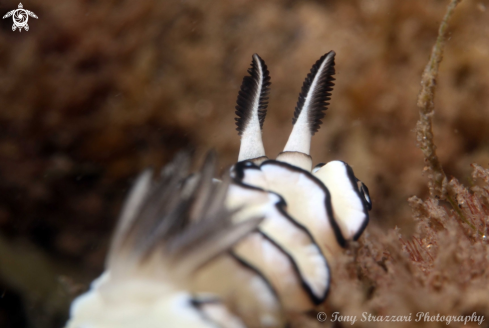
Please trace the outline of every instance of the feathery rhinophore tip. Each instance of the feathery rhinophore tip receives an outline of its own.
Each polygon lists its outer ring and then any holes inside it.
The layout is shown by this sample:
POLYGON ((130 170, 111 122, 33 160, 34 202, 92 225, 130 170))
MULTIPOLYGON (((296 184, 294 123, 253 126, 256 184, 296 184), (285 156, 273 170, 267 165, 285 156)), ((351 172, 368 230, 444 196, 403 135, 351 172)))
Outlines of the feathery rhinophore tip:
POLYGON ((261 130, 265 119, 268 103, 268 97, 271 83, 270 80, 269 72, 265 63, 256 53, 252 57, 252 61, 251 66, 248 70, 249 76, 244 76, 237 100, 236 113, 237 117, 236 120, 237 130, 241 136, 252 121, 257 118, 261 130))
POLYGON ((294 127, 286 145, 283 151, 298 151, 309 155, 311 137, 317 132, 322 122, 321 120, 324 116, 324 112, 327 108, 330 99, 334 84, 335 64, 334 59, 335 55, 335 51, 330 51, 319 59, 312 67, 303 84, 301 92, 294 112, 294 116, 292 120, 294 127))
POLYGON ((249 76, 244 76, 237 100, 236 112, 237 118, 235 118, 238 133, 241 137, 241 144, 240 148, 239 161, 260 157, 265 155, 261 134, 261 130, 265 119, 268 103, 268 97, 271 83, 268 69, 264 61, 256 54, 253 54, 251 66, 248 70, 249 76))
POLYGON ((308 121, 311 134, 312 135, 317 132, 322 122, 321 120, 324 116, 324 110, 326 110, 330 99, 334 84, 335 64, 334 59, 335 55, 335 51, 330 51, 319 59, 312 67, 303 84, 299 97, 292 121, 294 125, 296 124, 302 111, 306 111, 308 121))

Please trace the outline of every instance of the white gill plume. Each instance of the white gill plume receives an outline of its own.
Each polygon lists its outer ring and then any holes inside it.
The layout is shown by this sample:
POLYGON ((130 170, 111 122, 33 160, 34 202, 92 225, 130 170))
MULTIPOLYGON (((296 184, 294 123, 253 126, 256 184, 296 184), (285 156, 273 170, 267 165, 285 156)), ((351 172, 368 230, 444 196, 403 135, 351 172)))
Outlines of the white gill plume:
MULTIPOLYGON (((251 217, 236 224, 231 220, 236 211, 226 210, 224 197, 229 184, 229 178, 218 184, 211 184, 216 160, 212 154, 208 155, 195 183, 191 186, 185 186, 182 181, 190 162, 189 155, 182 154, 164 169, 159 180, 153 181, 151 172, 147 171, 140 175, 124 206, 109 253, 106 270, 91 286, 90 290, 76 298, 72 304, 67 328, 93 327, 106 328, 114 327, 137 328, 161 327, 172 328, 188 327, 205 328, 221 327, 228 328, 244 328, 245 324, 229 310, 221 297, 211 289, 206 288, 207 296, 194 292, 195 274, 203 271, 219 259, 235 262, 228 254, 232 247, 256 229, 262 220, 251 217), (195 207, 203 209, 197 218, 191 218, 196 212, 195 207)), ((245 276, 250 295, 257 295, 256 291, 249 288, 251 279, 255 282, 258 276, 243 269, 236 263, 233 270, 224 270, 212 275, 215 284, 223 285, 222 277, 229 277, 231 287, 245 276)), ((269 296, 265 280, 259 280, 260 290, 269 296)), ((230 289, 220 294, 234 294, 234 290, 230 289)), ((262 307, 266 311, 275 309, 273 305, 268 308, 262 307)), ((257 304, 254 298, 247 303, 257 304)))

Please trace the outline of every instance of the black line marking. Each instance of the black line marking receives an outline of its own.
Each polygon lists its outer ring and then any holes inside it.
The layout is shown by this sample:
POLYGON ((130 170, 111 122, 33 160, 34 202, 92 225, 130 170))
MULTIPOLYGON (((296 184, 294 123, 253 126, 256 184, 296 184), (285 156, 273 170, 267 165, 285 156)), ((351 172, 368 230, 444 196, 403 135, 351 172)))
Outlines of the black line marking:
MULTIPOLYGON (((313 304, 318 305, 322 303, 326 298, 329 291, 329 280, 325 290, 322 296, 319 297, 315 295, 311 288, 311 286, 304 280, 300 270, 293 256, 289 253, 263 231, 259 229, 259 233, 266 239, 270 242, 282 253, 287 257, 293 268, 297 279, 299 280, 303 289, 307 293, 313 304)), ((329 274, 329 269, 328 272, 329 274)))
MULTIPOLYGON (((309 172, 293 165, 284 162, 273 160, 268 160, 264 162, 258 167, 257 165, 251 166, 247 166, 243 165, 238 167, 236 167, 237 171, 237 175, 234 179, 234 182, 246 187, 262 190, 264 189, 246 184, 241 181, 244 177, 245 173, 244 174, 245 169, 259 169, 263 166, 269 164, 275 164, 297 172, 305 174, 309 178, 321 188, 326 194, 325 201, 326 212, 327 212, 329 221, 332 227, 338 243, 341 247, 346 248, 346 241, 342 234, 338 224, 335 219, 333 213, 331 201, 331 195, 327 187, 317 178, 309 172)), ((239 162, 238 164, 244 162, 239 162)), ((307 229, 306 227, 303 228, 307 229)))
POLYGON ((211 303, 215 304, 219 304, 223 305, 222 304, 217 298, 214 302, 203 302, 194 298, 193 298, 189 300, 189 306, 194 308, 199 314, 202 319, 203 320, 214 325, 218 328, 224 328, 207 315, 204 311, 202 307, 202 305, 211 303))
POLYGON ((319 163, 315 166, 313 168, 311 171, 313 174, 315 173, 321 168, 325 165, 327 164, 325 163, 321 163, 323 162, 319 163))
MULTIPOLYGON (((313 296, 317 298, 319 303, 316 304, 314 298, 313 301, 316 305, 322 303, 326 298, 329 292, 331 278, 331 274, 328 262, 321 249, 315 239, 311 233, 306 227, 289 215, 285 208, 287 205, 285 199, 278 193, 266 190, 259 187, 254 186, 246 184, 244 182, 236 180, 232 182, 243 188, 248 189, 264 192, 270 193, 275 195, 279 197, 279 201, 274 204, 277 209, 283 216, 287 220, 292 223, 295 227, 302 231, 309 239, 311 244, 315 246, 319 254, 323 259, 325 263, 328 276, 327 286, 325 290, 324 295, 318 298, 314 294, 313 296)), ((300 271, 294 260, 293 259, 294 265, 302 278, 300 271)), ((307 286, 307 290, 308 294, 313 293, 309 286, 307 286)), ((266 234, 259 228, 258 228, 262 234, 266 234)), ((307 285, 303 279, 301 279, 302 283, 307 285)), ((270 238, 267 234, 267 238, 271 239, 270 238)), ((278 245, 274 240, 273 242, 278 245)), ((267 220, 266 216, 264 220, 267 220)))
POLYGON ((241 180, 244 178, 244 171, 246 168, 251 169, 255 169, 260 170, 259 166, 258 166, 249 160, 244 160, 246 161, 241 161, 236 163, 233 167, 233 170, 235 174, 234 180, 238 179, 241 180))
POLYGON ((277 292, 270 282, 261 271, 238 255, 232 250, 230 250, 229 253, 233 259, 234 259, 245 268, 253 272, 261 278, 275 297, 276 301, 281 305, 281 300, 278 293, 277 292))
POLYGON ((368 224, 369 220, 368 205, 365 198, 361 193, 358 188, 357 181, 358 180, 355 176, 352 168, 345 162, 341 161, 344 165, 345 165, 350 182, 353 189, 361 200, 363 206, 363 210, 365 214, 366 217, 364 221, 357 232, 354 234, 353 239, 355 242, 359 238, 365 229, 368 224))
POLYGON ((250 185, 243 182, 241 180, 233 179, 233 183, 243 188, 248 189, 265 192, 276 195, 280 200, 274 205, 280 213, 288 220, 294 225, 308 235, 307 236, 311 239, 311 243, 317 246, 320 253, 325 259, 327 263, 327 261, 321 249, 313 236, 306 226, 299 222, 286 211, 287 204, 284 198, 278 193, 272 191, 266 190, 260 187, 250 185))
POLYGON ((360 183, 360 185, 359 189, 365 199, 367 204, 367 208, 369 211, 372 210, 372 201, 370 196, 368 187, 361 181, 357 178, 357 184, 360 183))
POLYGON ((309 172, 293 165, 287 163, 274 160, 268 160, 263 162, 260 167, 264 166, 268 164, 273 164, 284 167, 293 171, 305 174, 309 178, 320 187, 326 195, 325 200, 325 205, 328 216, 329 221, 332 227, 336 237, 338 243, 341 247, 346 248, 346 241, 342 234, 339 226, 334 217, 332 208, 331 199, 331 195, 327 187, 316 177, 309 172))

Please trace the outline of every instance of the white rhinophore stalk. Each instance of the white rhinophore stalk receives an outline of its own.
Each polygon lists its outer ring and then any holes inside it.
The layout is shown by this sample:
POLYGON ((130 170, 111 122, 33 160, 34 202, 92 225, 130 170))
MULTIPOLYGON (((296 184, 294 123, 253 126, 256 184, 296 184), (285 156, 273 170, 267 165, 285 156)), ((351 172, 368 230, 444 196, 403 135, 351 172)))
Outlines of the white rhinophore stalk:
POLYGON ((301 92, 295 109, 293 121, 293 128, 283 152, 300 152, 309 155, 310 151, 311 138, 319 128, 322 122, 321 120, 324 116, 324 110, 326 110, 329 103, 334 80, 333 76, 335 72, 334 63, 335 52, 332 51, 322 56, 312 67, 303 84, 301 92))
POLYGON ((236 119, 237 130, 241 138, 241 142, 238 161, 250 160, 266 156, 262 139, 262 128, 265 117, 268 104, 268 97, 270 86, 270 76, 265 62, 255 53, 252 58, 252 62, 251 66, 248 70, 249 76, 244 77, 237 100, 236 113, 237 117, 236 119))

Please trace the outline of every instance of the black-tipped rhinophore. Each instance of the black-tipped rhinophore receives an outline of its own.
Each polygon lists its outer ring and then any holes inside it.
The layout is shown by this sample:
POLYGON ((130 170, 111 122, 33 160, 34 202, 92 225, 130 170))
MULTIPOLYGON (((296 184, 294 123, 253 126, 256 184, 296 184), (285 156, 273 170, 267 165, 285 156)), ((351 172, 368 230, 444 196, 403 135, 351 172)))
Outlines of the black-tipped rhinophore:
POLYGON ((321 119, 324 117, 324 112, 329 104, 333 84, 335 71, 334 64, 335 51, 330 51, 319 59, 312 67, 303 84, 301 92, 294 112, 294 116, 292 120, 293 128, 283 151, 277 158, 277 160, 298 166, 308 171, 312 169, 312 161, 310 157, 310 151, 311 139, 322 123, 321 119))
POLYGON ((241 142, 238 161, 251 160, 262 161, 266 159, 261 132, 268 104, 268 97, 270 86, 270 76, 265 62, 255 53, 252 57, 251 67, 248 70, 249 76, 244 77, 237 100, 236 113, 237 117, 236 119, 237 130, 241 138, 241 142))
POLYGON ((319 59, 312 67, 302 86, 302 90, 299 96, 292 120, 293 127, 283 151, 277 157, 278 161, 285 162, 299 167, 307 171, 311 171, 312 165, 312 160, 310 156, 311 148, 311 138, 317 131, 323 122, 321 120, 324 116, 324 112, 329 104, 328 102, 331 98, 331 91, 333 90, 334 80, 333 74, 335 73, 334 62, 335 51, 330 51, 319 59))
POLYGON ((319 59, 312 67, 303 84, 299 97, 292 121, 295 125, 303 109, 307 109, 307 117, 311 134, 312 136, 317 131, 322 123, 321 119, 325 116, 324 112, 329 104, 328 102, 330 99, 334 84, 335 64, 334 59, 335 55, 335 51, 330 51, 319 59))
POLYGON ((236 112, 237 118, 235 119, 239 135, 242 135, 252 121, 255 114, 261 130, 265 119, 268 103, 268 97, 271 83, 270 80, 269 72, 265 63, 256 53, 252 57, 252 61, 251 66, 248 70, 249 76, 244 76, 237 100, 236 112))

